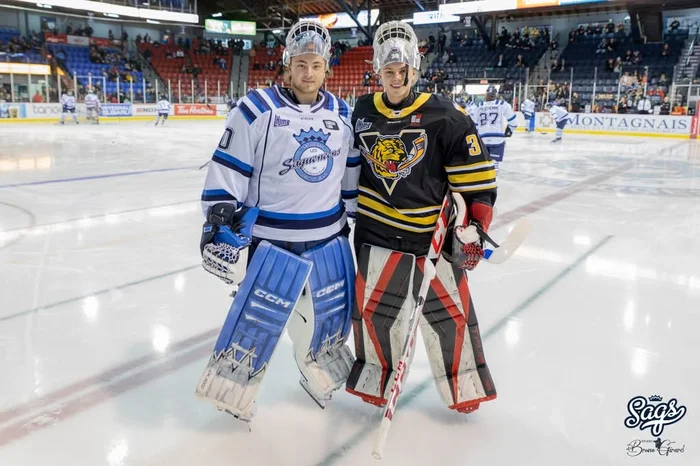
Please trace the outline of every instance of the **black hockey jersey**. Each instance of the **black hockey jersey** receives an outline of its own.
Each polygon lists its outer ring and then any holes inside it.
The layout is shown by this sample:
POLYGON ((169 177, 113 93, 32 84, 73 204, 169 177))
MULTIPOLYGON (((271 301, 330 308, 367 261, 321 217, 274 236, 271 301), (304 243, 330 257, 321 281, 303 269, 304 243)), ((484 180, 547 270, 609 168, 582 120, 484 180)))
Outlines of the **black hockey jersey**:
POLYGON ((493 206, 496 198, 496 175, 493 163, 470 117, 450 100, 431 94, 413 94, 400 106, 393 108, 381 92, 360 97, 354 110, 352 120, 356 146, 361 152, 361 169, 357 210, 356 241, 421 255, 426 254, 444 197, 449 190, 462 193, 468 204, 476 200, 493 206))

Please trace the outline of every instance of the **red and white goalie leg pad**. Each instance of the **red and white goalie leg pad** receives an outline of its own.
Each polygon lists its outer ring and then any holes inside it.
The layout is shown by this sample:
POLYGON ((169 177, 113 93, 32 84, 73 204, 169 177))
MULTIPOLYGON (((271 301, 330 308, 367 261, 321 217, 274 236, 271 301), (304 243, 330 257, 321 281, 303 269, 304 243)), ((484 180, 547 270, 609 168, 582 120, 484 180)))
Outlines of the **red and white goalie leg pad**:
POLYGON ((478 409, 480 403, 494 399, 497 395, 485 358, 477 319, 471 298, 466 273, 442 258, 437 263, 437 274, 432 283, 426 299, 420 324, 421 331, 438 391, 441 397, 449 408, 465 413, 478 409))
POLYGON ((295 359, 302 375, 300 382, 302 386, 323 409, 331 398, 332 392, 340 388, 346 381, 354 361, 352 353, 346 343, 350 331, 352 306, 354 289, 354 265, 351 248, 347 238, 340 236, 320 247, 303 253, 302 258, 312 261, 313 269, 305 288, 305 292, 298 302, 288 326, 288 332, 294 344, 295 359))
POLYGON ((365 244, 360 248, 355 286, 355 300, 352 317, 356 358, 345 389, 369 403, 381 406, 386 404, 394 373, 400 359, 409 323, 410 314, 415 305, 413 284, 416 256, 365 244))

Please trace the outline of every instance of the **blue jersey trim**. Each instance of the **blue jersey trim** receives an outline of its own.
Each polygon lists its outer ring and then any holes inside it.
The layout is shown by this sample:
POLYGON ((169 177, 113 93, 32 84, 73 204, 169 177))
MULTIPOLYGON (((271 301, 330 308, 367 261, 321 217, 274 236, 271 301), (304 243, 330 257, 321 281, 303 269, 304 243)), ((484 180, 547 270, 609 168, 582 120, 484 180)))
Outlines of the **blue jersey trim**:
POLYGON ((251 177, 253 172, 253 167, 220 150, 217 149, 214 153, 212 160, 218 163, 234 170, 240 173, 246 177, 251 177))

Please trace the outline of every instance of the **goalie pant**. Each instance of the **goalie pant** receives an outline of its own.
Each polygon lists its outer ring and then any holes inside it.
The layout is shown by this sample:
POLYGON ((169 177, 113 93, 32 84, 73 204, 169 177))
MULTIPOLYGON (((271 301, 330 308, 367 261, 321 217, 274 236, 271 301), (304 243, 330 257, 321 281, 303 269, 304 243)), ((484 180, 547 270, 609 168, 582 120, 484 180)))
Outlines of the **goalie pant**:
POLYGON ((213 353, 196 389, 196 395, 243 420, 250 420, 254 416, 256 396, 283 333, 286 328, 293 343, 293 355, 301 373, 300 383, 322 408, 331 397, 332 393, 345 383, 354 360, 346 341, 350 331, 351 303, 353 298, 354 270, 351 248, 346 236, 339 234, 327 240, 308 242, 293 242, 269 241, 253 238, 250 264, 232 304, 215 346, 213 353))
MULTIPOLYGON (((353 311, 352 321, 357 359, 352 368, 346 387, 347 391, 372 404, 384 406, 387 401, 409 323, 409 315, 415 304, 423 275, 422 271, 425 258, 366 244, 360 246, 356 241, 356 249, 359 253, 356 283, 356 298, 353 311)), ((420 327, 435 383, 441 398, 449 408, 465 413, 478 409, 480 403, 494 399, 497 395, 485 358, 477 319, 470 294, 466 273, 441 257, 437 264, 437 274, 430 287, 420 320, 420 327)))

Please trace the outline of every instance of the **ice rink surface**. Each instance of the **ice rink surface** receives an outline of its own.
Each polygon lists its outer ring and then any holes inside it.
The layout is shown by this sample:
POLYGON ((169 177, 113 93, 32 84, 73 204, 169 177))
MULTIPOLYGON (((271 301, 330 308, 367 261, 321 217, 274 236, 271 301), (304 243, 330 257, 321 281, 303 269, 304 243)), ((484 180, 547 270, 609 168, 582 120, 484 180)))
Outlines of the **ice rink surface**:
POLYGON ((222 133, 223 121, 172 121, 161 129, 144 122, 99 125, 0 125, 0 466, 370 465, 582 465, 700 465, 700 144, 685 140, 566 135, 563 144, 550 145, 551 135, 517 133, 509 142, 499 182, 497 213, 490 233, 501 240, 515 220, 527 215, 535 229, 513 259, 500 266, 481 264, 469 277, 487 358, 499 397, 468 416, 449 411, 437 396, 421 341, 380 464, 370 454, 381 411, 340 390, 326 410, 319 409, 300 387, 289 340, 285 337, 276 353, 258 399, 258 413, 250 427, 196 399, 193 392, 230 304, 227 286, 200 269, 198 249, 202 216, 199 203, 205 172, 197 168, 208 160, 222 133), (662 430, 663 448, 655 449, 651 432, 623 425, 632 397, 658 395, 687 408, 686 416, 662 430), (645 452, 627 446, 639 439, 645 452))

